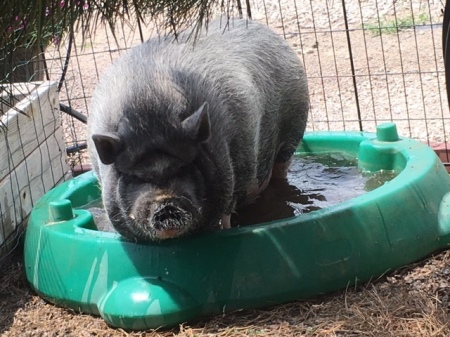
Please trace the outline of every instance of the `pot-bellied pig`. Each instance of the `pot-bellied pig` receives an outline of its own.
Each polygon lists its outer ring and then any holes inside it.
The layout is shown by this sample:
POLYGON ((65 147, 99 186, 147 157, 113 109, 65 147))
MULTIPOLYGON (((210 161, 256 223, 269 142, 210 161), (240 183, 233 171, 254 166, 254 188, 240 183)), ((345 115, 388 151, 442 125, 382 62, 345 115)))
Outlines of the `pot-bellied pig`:
POLYGON ((199 230, 224 227, 230 227, 230 215, 239 206, 254 199, 267 185, 271 178, 285 176, 290 160, 304 133, 309 107, 308 86, 303 66, 296 54, 281 37, 264 25, 249 20, 232 20, 227 24, 213 21, 194 39, 190 30, 180 34, 177 39, 170 37, 154 38, 132 49, 110 67, 101 79, 95 91, 88 121, 91 158, 101 185, 104 206, 110 220, 119 233, 133 240, 148 241, 179 237, 199 230))

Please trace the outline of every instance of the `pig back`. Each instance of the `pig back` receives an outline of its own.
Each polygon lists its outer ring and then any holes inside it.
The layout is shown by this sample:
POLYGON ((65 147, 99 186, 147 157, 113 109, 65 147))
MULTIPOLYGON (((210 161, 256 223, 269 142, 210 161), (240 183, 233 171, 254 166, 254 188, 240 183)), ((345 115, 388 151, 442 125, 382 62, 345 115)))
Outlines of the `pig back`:
MULTIPOLYGON (((245 20, 233 20, 227 25, 216 20, 194 40, 191 30, 181 34, 176 41, 171 37, 152 39, 134 48, 115 63, 104 75, 95 91, 89 121, 89 133, 106 132, 115 132, 124 121, 145 129, 146 125, 154 131, 156 121, 161 121, 164 130, 164 123, 175 123, 206 102, 210 120, 211 136, 201 147, 200 156, 208 156, 217 172, 212 175, 222 185, 213 189, 220 196, 209 199, 215 202, 216 213, 233 211, 237 196, 242 196, 255 181, 261 183, 270 173, 274 161, 288 160, 303 135, 309 106, 308 89, 303 67, 296 54, 281 37, 262 24, 245 20), (138 109, 142 115, 131 116, 138 109)), ((100 179, 111 174, 112 166, 102 165, 98 160, 95 150, 91 143, 91 156, 96 172, 100 179)))
MULTIPOLYGON (((256 180, 259 184, 268 176, 275 160, 284 161, 289 159, 302 137, 305 129, 309 107, 309 95, 306 77, 303 66, 295 52, 281 37, 266 26, 253 21, 241 20, 233 20, 226 26, 218 21, 213 22, 194 45, 187 43, 181 49, 175 44, 166 50, 177 58, 163 55, 173 63, 173 68, 194 78, 200 75, 199 85, 192 83, 185 88, 191 97, 196 97, 199 90, 206 94, 204 98, 210 105, 210 112, 213 137, 210 144, 212 151, 223 154, 222 163, 230 159, 234 178, 234 193, 247 190, 249 182, 256 180)), ((180 40, 190 36, 187 32, 180 40)))
POLYGON ((309 106, 309 97, 306 77, 302 63, 289 45, 277 34, 264 25, 249 20, 232 20, 228 25, 215 20, 197 40, 192 40, 192 32, 187 32, 179 37, 179 43, 170 44, 160 50, 159 63, 164 63, 176 71, 175 79, 183 88, 189 98, 201 104, 203 100, 208 102, 211 121, 212 136, 209 143, 210 150, 217 154, 218 159, 223 167, 230 167, 234 185, 233 194, 247 190, 249 182, 257 180, 259 184, 267 177, 275 160, 283 161, 289 159, 304 134, 309 106))

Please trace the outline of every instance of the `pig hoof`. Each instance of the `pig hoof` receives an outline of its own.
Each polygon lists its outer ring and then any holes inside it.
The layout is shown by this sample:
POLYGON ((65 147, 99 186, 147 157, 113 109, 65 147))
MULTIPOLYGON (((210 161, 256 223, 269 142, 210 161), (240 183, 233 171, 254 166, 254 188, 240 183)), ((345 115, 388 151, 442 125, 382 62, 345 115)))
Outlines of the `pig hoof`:
POLYGON ((221 219, 220 226, 221 229, 227 229, 231 228, 231 215, 224 214, 221 219))

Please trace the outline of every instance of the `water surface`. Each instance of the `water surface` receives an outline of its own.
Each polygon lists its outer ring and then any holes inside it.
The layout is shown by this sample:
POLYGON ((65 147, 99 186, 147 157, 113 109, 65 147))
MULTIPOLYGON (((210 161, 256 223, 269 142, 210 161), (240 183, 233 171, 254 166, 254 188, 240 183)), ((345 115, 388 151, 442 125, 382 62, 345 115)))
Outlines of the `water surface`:
POLYGON ((396 176, 394 171, 381 171, 369 174, 360 172, 357 167, 357 160, 347 158, 338 152, 329 154, 313 155, 303 157, 295 156, 288 174, 287 180, 272 180, 267 188, 254 203, 237 210, 232 217, 232 225, 237 226, 261 223, 295 216, 335 205, 368 192, 382 185, 396 176))

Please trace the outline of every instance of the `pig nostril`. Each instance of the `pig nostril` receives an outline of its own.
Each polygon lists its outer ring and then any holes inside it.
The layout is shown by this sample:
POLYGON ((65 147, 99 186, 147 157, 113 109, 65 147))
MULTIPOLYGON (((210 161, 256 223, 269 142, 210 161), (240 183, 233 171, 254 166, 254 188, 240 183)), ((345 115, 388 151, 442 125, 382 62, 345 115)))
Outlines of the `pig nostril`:
POLYGON ((171 206, 165 206, 154 214, 153 219, 155 228, 159 230, 162 229, 176 228, 181 227, 181 223, 183 220, 183 214, 180 210, 175 207, 171 206))
POLYGON ((154 218, 156 221, 163 222, 168 220, 172 218, 175 218, 174 214, 172 214, 164 212, 160 212, 154 216, 154 218))

